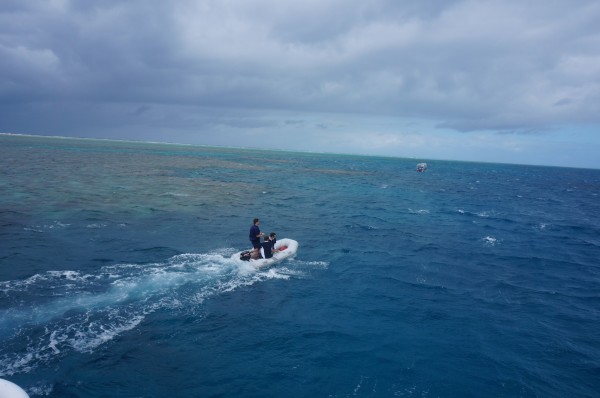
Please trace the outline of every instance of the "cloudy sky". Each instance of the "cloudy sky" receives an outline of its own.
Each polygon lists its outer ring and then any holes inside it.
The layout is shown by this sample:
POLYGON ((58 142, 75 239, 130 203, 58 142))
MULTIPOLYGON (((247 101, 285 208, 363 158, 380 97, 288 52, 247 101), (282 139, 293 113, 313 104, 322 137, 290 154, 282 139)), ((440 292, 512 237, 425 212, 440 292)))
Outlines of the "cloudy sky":
POLYGON ((469 160, 600 168, 600 0, 494 0, 486 1, 442 0, 306 0, 298 1, 266 0, 130 0, 1 0, 0 5, 0 132, 154 141, 327 152, 368 154, 429 159, 469 160))

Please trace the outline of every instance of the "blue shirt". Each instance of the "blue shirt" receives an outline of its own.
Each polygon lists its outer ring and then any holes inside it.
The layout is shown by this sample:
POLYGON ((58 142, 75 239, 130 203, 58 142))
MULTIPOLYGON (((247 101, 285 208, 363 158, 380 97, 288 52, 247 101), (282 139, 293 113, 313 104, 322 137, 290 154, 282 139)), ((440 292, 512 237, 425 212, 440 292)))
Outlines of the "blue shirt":
POLYGON ((255 242, 260 241, 260 237, 257 236, 260 234, 260 230, 258 226, 256 225, 252 225, 249 232, 249 238, 251 242, 255 242))

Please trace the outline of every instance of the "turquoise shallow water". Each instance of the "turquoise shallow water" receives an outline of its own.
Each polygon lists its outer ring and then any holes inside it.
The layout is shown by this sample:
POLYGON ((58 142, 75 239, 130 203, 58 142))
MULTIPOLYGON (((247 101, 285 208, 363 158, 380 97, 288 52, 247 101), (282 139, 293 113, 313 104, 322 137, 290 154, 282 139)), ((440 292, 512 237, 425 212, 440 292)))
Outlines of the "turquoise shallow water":
POLYGON ((600 388, 600 170, 591 170, 431 161, 427 173, 415 173, 416 160, 0 135, 0 376, 22 385, 32 396, 67 397, 313 396, 524 397, 546 396, 594 397, 600 388), (300 241, 298 257, 261 272, 229 261, 231 254, 248 246, 247 235, 253 216, 262 218, 261 230, 300 241))

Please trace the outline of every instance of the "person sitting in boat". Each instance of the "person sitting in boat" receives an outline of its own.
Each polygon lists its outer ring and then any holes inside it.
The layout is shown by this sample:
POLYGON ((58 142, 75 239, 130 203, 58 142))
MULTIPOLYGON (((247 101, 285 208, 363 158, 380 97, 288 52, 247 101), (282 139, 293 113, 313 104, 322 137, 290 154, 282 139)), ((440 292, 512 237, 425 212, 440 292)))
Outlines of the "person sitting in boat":
POLYGON ((275 242, 271 239, 271 236, 265 236, 264 239, 264 243, 263 241, 262 246, 264 254, 264 258, 267 259, 273 257, 273 254, 275 250, 274 247, 275 242))
POLYGON ((260 250, 261 246, 260 239, 264 234, 260 232, 259 226, 260 222, 259 218, 254 218, 253 223, 250 229, 249 234, 249 239, 251 242, 254 250, 253 254, 253 258, 260 258, 260 250))
POLYGON ((275 248, 276 242, 276 233, 272 232, 269 235, 271 242, 272 240, 273 250, 273 254, 280 252, 286 249, 287 248, 286 246, 282 246, 278 249, 275 248))

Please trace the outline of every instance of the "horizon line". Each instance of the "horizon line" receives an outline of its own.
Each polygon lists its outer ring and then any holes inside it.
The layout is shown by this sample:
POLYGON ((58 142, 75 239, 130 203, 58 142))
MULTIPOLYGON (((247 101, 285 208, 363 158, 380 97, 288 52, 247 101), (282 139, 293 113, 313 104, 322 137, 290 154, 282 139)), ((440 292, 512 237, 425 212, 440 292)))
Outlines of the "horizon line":
POLYGON ((454 162, 490 164, 504 165, 560 168, 590 170, 600 170, 600 168, 550 165, 497 162, 490 162, 469 160, 465 160, 430 158, 406 157, 387 155, 379 155, 355 153, 322 152, 314 151, 305 151, 277 148, 244 147, 185 143, 165 141, 150 141, 127 139, 103 138, 68 136, 31 134, 27 133, 22 133, 0 132, 0 136, 16 136, 40 138, 44 138, 82 140, 114 142, 120 143, 170 145, 197 147, 259 151, 287 152, 291 153, 329 155, 342 156, 350 156, 380 158, 414 160, 419 162, 419 159, 427 161, 454 162))

